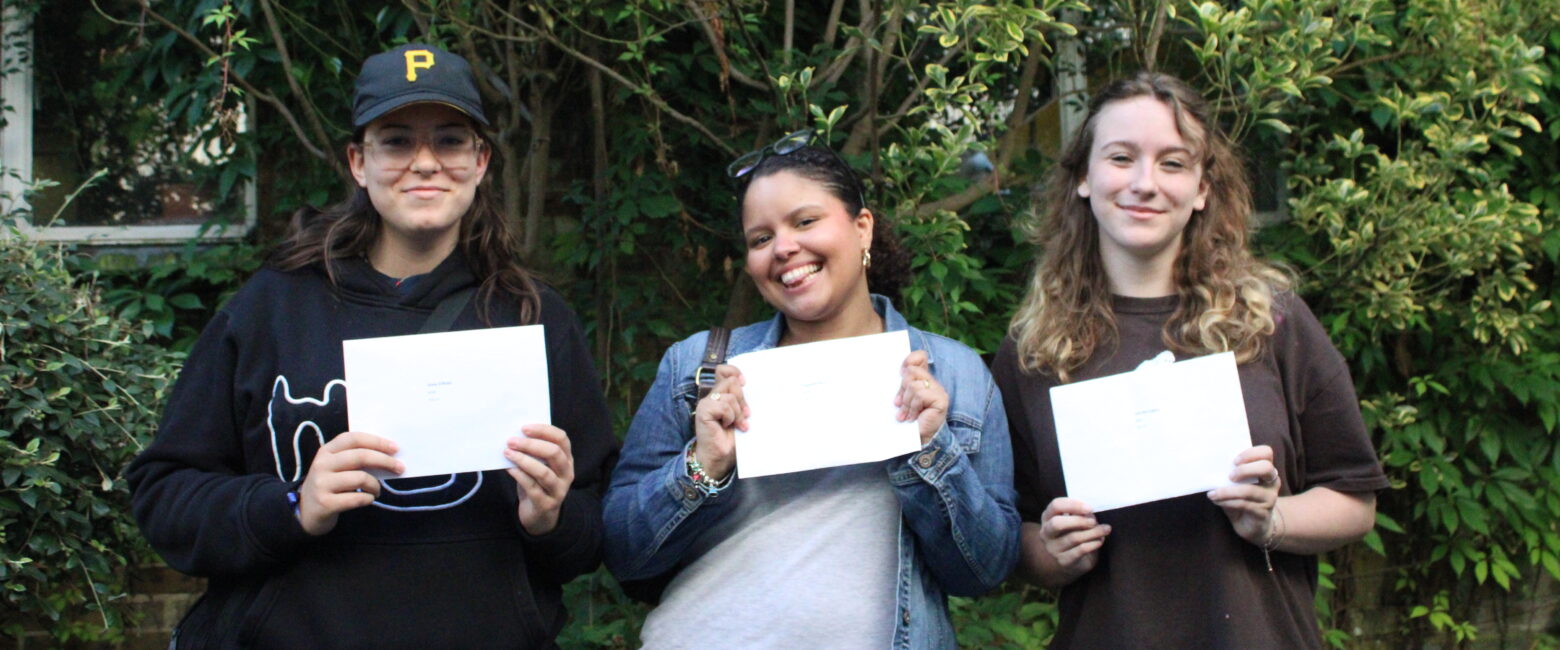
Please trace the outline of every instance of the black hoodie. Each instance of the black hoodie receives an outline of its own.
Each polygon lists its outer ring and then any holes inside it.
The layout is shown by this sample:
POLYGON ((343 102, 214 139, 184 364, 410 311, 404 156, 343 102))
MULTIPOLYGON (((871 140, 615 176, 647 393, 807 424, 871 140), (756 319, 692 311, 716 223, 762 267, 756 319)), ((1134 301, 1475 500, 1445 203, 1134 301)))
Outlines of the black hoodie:
MULTIPOLYGON (((321 443, 347 429, 341 341, 416 333, 441 298, 477 282, 458 250, 401 296, 390 281, 359 259, 340 263, 335 291, 319 268, 287 272, 266 268, 244 285, 203 331, 172 391, 157 438, 129 467, 136 516, 144 535, 174 569, 209 578, 208 590, 174 632, 178 647, 550 648, 566 617, 561 600, 561 584, 598 566, 602 534, 600 494, 617 453, 604 398, 576 316, 551 288, 542 287, 540 321, 545 330, 553 423, 569 435, 577 474, 554 531, 542 537, 529 536, 518 523, 516 483, 503 470, 392 481, 374 505, 342 513, 334 530, 316 539, 303 531, 288 500, 321 443)), ((509 302, 493 305, 493 326, 517 325, 518 310, 509 302)), ((474 300, 454 322, 453 330, 483 328, 474 300)))

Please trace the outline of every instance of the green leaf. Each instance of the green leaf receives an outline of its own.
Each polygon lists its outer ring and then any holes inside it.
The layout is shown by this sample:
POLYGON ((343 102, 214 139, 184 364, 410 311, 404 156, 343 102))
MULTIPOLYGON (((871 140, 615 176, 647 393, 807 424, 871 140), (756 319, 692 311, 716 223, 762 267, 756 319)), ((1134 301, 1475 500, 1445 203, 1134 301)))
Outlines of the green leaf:
POLYGON ((1376 513, 1376 524, 1380 527, 1395 533, 1404 534, 1405 530, 1397 521, 1385 512, 1378 510, 1376 513))
POLYGON ((1501 449, 1501 439, 1497 432, 1486 430, 1479 435, 1479 442, 1481 450, 1486 458, 1491 464, 1495 464, 1499 460, 1501 449))
POLYGON ((169 303, 180 309, 191 310, 201 309, 203 306, 198 296, 190 293, 178 294, 169 299, 169 303))
POLYGON ((1368 547, 1379 555, 1385 556, 1386 552, 1382 541, 1379 534, 1376 530, 1370 530, 1361 541, 1368 547))
POLYGON ((653 218, 662 218, 676 214, 681 210, 681 204, 675 196, 667 195, 655 195, 639 200, 639 209, 647 216, 653 218))

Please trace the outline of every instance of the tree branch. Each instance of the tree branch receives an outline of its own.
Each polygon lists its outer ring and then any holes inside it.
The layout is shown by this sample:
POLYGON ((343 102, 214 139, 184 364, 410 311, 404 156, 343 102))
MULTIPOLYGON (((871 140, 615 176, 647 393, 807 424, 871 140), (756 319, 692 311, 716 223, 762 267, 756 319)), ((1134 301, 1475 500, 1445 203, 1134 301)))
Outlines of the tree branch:
POLYGON ((1005 171, 1018 147, 1017 134, 1028 114, 1030 95, 1034 88, 1043 57, 1039 51, 1041 42, 1031 40, 1029 54, 1023 64, 1012 111, 1009 116, 1005 132, 998 148, 993 175, 999 175, 1005 171))
MULTIPOLYGON (((838 79, 851 65, 860 49, 864 44, 860 36, 855 36, 848 40, 842 51, 846 52, 845 56, 835 59, 822 74, 815 76, 812 87, 816 87, 825 80, 831 84, 837 83, 838 79)), ((861 0, 860 5, 861 14, 858 29, 859 33, 864 34, 869 33, 875 21, 875 15, 868 0, 861 0)))
POLYGON ((695 0, 684 0, 686 4, 697 20, 720 61, 723 72, 739 83, 761 91, 770 91, 767 83, 760 82, 742 72, 731 65, 723 42, 716 33, 711 23, 713 16, 707 16, 698 6, 695 0))
MULTIPOLYGON (((740 8, 734 0, 726 0, 727 6, 733 17, 737 33, 746 42, 753 57, 758 63, 766 81, 766 85, 776 77, 768 68, 766 58, 750 37, 744 27, 744 22, 740 8)), ((777 105, 784 105, 784 98, 779 92, 775 89, 777 105)))
POLYGON ((278 22, 275 17, 270 0, 258 0, 283 66, 288 86, 293 95, 297 97, 303 106, 304 114, 319 141, 329 143, 330 139, 310 99, 291 72, 292 60, 278 22))
MULTIPOLYGON (((312 155, 327 162, 339 174, 346 178, 347 174, 339 161, 313 142, 293 113, 282 100, 257 88, 242 75, 234 71, 231 78, 250 95, 274 108, 289 125, 300 143, 312 155)), ((148 0, 139 0, 143 13, 175 33, 182 39, 196 48, 209 58, 218 60, 221 56, 209 47, 205 42, 186 31, 161 14, 152 9, 148 0)))
POLYGON ((917 218, 925 218, 933 215, 942 210, 960 211, 976 201, 997 189, 998 174, 992 172, 960 192, 932 202, 921 204, 914 209, 914 213, 917 218))
POLYGON ((1326 76, 1333 77, 1355 68, 1393 60, 1407 56, 1414 55, 1418 55, 1417 51, 1402 50, 1355 61, 1340 65, 1330 70, 1326 71, 1326 76))
MULTIPOLYGON (((594 58, 564 43, 553 34, 528 23, 516 16, 511 15, 510 19, 522 27, 576 60, 600 71, 619 84, 635 92, 658 109, 680 122, 687 124, 703 135, 729 156, 734 157, 740 153, 713 133, 700 121, 673 108, 649 86, 640 86, 594 58)), ((496 39, 527 41, 523 37, 489 33, 496 39)), ((461 26, 476 29, 481 29, 476 26, 452 17, 461 26)))
POLYGON ((1157 67, 1157 52, 1164 32, 1167 15, 1164 0, 1157 0, 1154 6, 1154 13, 1149 38, 1144 48, 1143 59, 1143 68, 1148 71, 1154 71, 1157 67))
MULTIPOLYGON (((919 101, 931 78, 922 73, 918 78, 917 84, 906 96, 896 109, 894 113, 885 118, 878 130, 879 137, 885 135, 899 123, 919 101)), ((959 44, 946 52, 938 64, 945 67, 964 47, 965 41, 961 40, 959 44)))
POLYGON ((789 69, 794 41, 795 13, 795 0, 785 0, 784 15, 784 24, 782 58, 782 62, 789 69))
POLYGON ((831 45, 836 37, 844 3, 845 0, 834 0, 828 17, 823 35, 822 42, 826 47, 831 45))

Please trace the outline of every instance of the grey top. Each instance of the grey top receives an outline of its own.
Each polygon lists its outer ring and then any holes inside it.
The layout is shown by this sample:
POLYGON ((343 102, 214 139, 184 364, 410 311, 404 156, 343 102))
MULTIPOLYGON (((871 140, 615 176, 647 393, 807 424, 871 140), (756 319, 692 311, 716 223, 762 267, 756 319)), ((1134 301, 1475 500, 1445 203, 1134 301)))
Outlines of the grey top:
POLYGON ((646 648, 686 648, 703 650, 714 647, 790 650, 805 648, 889 648, 893 636, 900 513, 898 502, 880 462, 745 479, 743 497, 735 509, 703 537, 709 547, 689 554, 699 559, 682 569, 665 591, 661 604, 647 617, 641 635, 646 648))

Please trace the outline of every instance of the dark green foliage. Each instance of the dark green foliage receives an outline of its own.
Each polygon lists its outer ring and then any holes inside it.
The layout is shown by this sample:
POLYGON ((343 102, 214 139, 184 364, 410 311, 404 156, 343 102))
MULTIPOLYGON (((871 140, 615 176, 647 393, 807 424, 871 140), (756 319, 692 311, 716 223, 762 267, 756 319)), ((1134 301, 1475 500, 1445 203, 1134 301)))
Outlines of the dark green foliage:
POLYGON ((187 351, 213 313, 241 283, 257 270, 265 257, 259 247, 243 243, 203 244, 191 240, 176 251, 158 255, 144 261, 121 255, 72 256, 65 259, 73 275, 91 278, 101 294, 100 300, 123 318, 150 321, 153 339, 178 351, 187 351))
POLYGON ((1554 66, 1556 15, 1547 3, 1416 2, 1406 7, 1390 2, 1300 2, 1265 0, 1230 10, 1202 4, 1188 21, 1204 33, 1192 49, 1221 94, 1240 107, 1244 125, 1288 141, 1289 222, 1260 233, 1261 248, 1300 271, 1301 288, 1351 366, 1364 412, 1394 488, 1380 494, 1377 527, 1360 546, 1329 554, 1336 571, 1324 576, 1321 608, 1328 639, 1338 646, 1381 642, 1390 647, 1450 646, 1507 634, 1503 620, 1492 629, 1477 622, 1495 617, 1490 607, 1533 597, 1546 579, 1560 578, 1560 447, 1555 424, 1560 411, 1560 325, 1555 316, 1557 240, 1555 115, 1560 89, 1554 66), (1262 24, 1291 25, 1276 35, 1257 29, 1262 24), (1394 617, 1369 616, 1380 602, 1394 617))
MULTIPOLYGON (((205 51, 156 22, 125 32, 133 93, 198 128, 196 116, 255 99, 258 125, 234 150, 264 152, 256 165, 228 164, 211 183, 261 182, 261 244, 273 243, 292 208, 340 199, 339 157, 353 76, 363 56, 405 39, 434 41, 490 65, 484 92, 508 166, 492 173, 518 226, 536 236, 526 258, 566 294, 591 333, 616 423, 624 430, 667 344, 717 323, 742 324, 768 316, 746 277, 726 162, 790 129, 813 126, 869 178, 868 203, 898 223, 915 278, 899 305, 911 322, 989 351, 997 347, 1034 255, 1014 234, 1049 163, 1032 126, 1012 142, 1006 111, 1020 95, 1033 98, 1025 116, 1048 115, 1054 43, 1076 28, 1084 31, 1094 81, 1153 63, 1188 77, 1216 99, 1230 130, 1268 144, 1258 168, 1286 170, 1287 220, 1258 233, 1259 250, 1296 268, 1305 295, 1352 366, 1367 420, 1395 487, 1381 495, 1378 528, 1364 542, 1324 557, 1318 606, 1327 639, 1338 646, 1416 647, 1460 644, 1502 633, 1476 624, 1488 605, 1523 599, 1560 571, 1560 317, 1552 305, 1560 295, 1560 38, 1551 2, 1256 0, 1244 2, 1096 3, 1064 25, 1059 2, 883 2, 884 19, 865 23, 848 1, 830 41, 827 3, 797 3, 794 48, 783 48, 784 1, 526 3, 518 14, 481 1, 382 3, 169 0, 149 5, 202 43, 205 51), (960 162, 977 150, 999 165, 995 184, 958 173, 960 162), (264 97, 222 85, 223 71, 242 76, 264 97), (263 9, 269 4, 290 56, 289 69, 263 9), (1040 57, 1038 80, 1019 83, 1028 57, 1040 57), (1158 33, 1150 6, 1172 12, 1158 33), (601 64, 599 107, 589 89, 601 64)), ((84 586, 84 566, 107 599, 118 592, 116 566, 150 557, 126 530, 119 467, 133 447, 114 421, 136 436, 149 435, 166 368, 155 349, 182 346, 260 259, 260 247, 187 248, 136 271, 104 259, 72 261, 78 287, 66 287, 57 252, 33 248, 27 263, 52 271, 4 276, 6 311, 41 278, 55 278, 58 296, 79 334, 47 341, 100 369, 112 384, 46 350, 24 354, 9 310, 0 336, 5 470, 0 515, 6 558, 6 586, 48 566, 51 587, 10 592, 12 606, 43 614, 96 601, 84 586), (134 330, 81 302, 95 287, 121 313, 153 321, 134 330), (34 520, 43 541, 72 551, 13 553, 34 520), (28 511, 12 465, 42 472, 28 511), (45 440, 29 454, 15 412, 45 440), (54 400, 52 376, 87 378, 54 400), (73 499, 72 485, 99 499, 73 499)), ((1049 641, 1057 618, 1052 598, 1015 582, 982 599, 955 599, 952 607, 962 647, 1031 648, 1049 641)), ((560 640, 567 647, 634 647, 645 608, 628 602, 604 570, 566 587, 573 620, 560 640)))
POLYGON ((129 494, 121 469, 153 434, 158 410, 173 371, 173 359, 161 345, 150 343, 152 324, 123 318, 103 306, 93 286, 76 284, 64 265, 65 252, 53 246, 35 244, 11 232, 0 236, 0 363, 0 557, 0 584, 5 592, 0 609, 6 630, 13 633, 17 613, 54 621, 53 632, 58 638, 119 636, 124 629, 120 599, 125 591, 125 569, 148 557, 129 513, 129 494))

